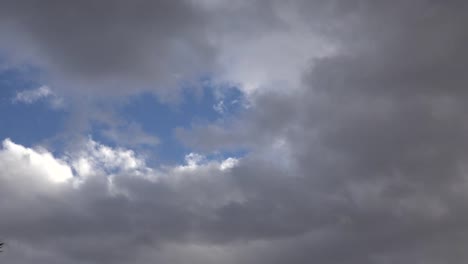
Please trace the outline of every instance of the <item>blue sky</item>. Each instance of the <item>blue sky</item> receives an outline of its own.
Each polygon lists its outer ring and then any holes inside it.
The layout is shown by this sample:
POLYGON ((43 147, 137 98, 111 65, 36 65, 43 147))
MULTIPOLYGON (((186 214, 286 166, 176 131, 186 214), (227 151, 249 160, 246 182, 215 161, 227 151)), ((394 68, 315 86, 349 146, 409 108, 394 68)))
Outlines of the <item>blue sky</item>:
POLYGON ((39 74, 37 70, 32 67, 24 67, 20 68, 10 68, 0 71, 0 125, 2 128, 0 131, 0 137, 5 138, 9 138, 26 145, 32 145, 47 139, 53 137, 63 129, 64 122, 67 117, 67 112, 62 110, 58 111, 51 108, 46 100, 40 100, 34 103, 26 104, 19 102, 15 102, 15 98, 18 92, 36 89, 42 85, 39 80, 39 74))
MULTIPOLYGON (((183 86, 181 96, 175 101, 162 101, 154 94, 148 92, 130 97, 122 104, 112 106, 114 113, 122 124, 117 126, 122 129, 131 124, 138 126, 145 133, 158 138, 158 144, 151 144, 131 145, 126 147, 137 148, 146 153, 148 159, 158 164, 171 164, 183 162, 185 155, 193 151, 177 139, 175 133, 176 128, 184 128, 189 129, 193 123, 211 123, 234 116, 243 108, 242 104, 244 99, 240 90, 234 86, 225 84, 216 84, 208 77, 202 77, 198 82, 183 86), (197 86, 195 90, 192 86, 197 86)), ((21 68, 9 68, 0 72, 1 103, 0 119, 1 125, 0 138, 9 138, 18 143, 28 146, 44 142, 58 154, 68 136, 66 127, 72 115, 66 105, 54 107, 49 98, 39 98, 31 102, 22 102, 15 99, 19 94, 36 90, 43 85, 40 79, 40 71, 32 67, 25 66, 21 68)), ((88 136, 115 148, 120 143, 108 138, 104 132, 111 126, 106 122, 90 120, 90 128, 82 132, 88 136)), ((222 153, 223 152, 206 153, 206 155, 214 157, 226 157, 230 155, 240 156, 242 152, 237 151, 222 153)))
MULTIPOLYGON (((147 150, 153 153, 158 161, 165 163, 181 162, 186 154, 190 153, 192 150, 181 143, 176 137, 175 132, 176 128, 190 128, 193 123, 204 123, 209 124, 235 115, 241 110, 243 97, 241 92, 234 86, 227 86, 213 85, 213 82, 208 78, 203 78, 195 85, 200 86, 197 91, 190 87, 183 87, 182 97, 176 102, 163 102, 154 95, 147 93, 132 97, 123 105, 118 107, 116 114, 124 120, 139 124, 146 133, 157 136, 161 142, 156 146, 146 146, 147 150), (215 109, 221 100, 228 105, 223 107, 224 111, 222 113, 215 109)), ((104 139, 99 132, 97 126, 92 132, 92 136, 110 145, 116 144, 104 139)), ((240 155, 241 152, 230 152, 228 153, 216 153, 217 156, 222 157, 229 155, 240 155)), ((213 153, 205 153, 208 155, 213 155, 213 153)))

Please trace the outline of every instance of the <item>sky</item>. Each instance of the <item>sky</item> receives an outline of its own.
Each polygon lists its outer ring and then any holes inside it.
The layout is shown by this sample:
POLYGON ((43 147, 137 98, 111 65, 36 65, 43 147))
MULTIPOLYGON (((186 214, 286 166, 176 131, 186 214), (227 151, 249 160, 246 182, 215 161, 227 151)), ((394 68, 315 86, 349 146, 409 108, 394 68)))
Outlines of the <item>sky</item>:
POLYGON ((0 241, 5 242, 0 261, 11 264, 147 264, 274 264, 278 263, 365 264, 456 264, 468 261, 468 106, 467 2, 455 0, 440 1, 428 0, 237 0, 99 0, 0 0, 0 241))

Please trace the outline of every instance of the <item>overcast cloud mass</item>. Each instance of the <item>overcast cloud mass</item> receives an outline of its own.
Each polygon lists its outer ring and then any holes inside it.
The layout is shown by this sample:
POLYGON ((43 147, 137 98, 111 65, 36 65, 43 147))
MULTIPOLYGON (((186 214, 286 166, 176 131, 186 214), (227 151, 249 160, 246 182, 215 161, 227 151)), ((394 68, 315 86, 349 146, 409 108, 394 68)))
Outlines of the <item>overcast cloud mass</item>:
POLYGON ((0 108, 13 109, 0 117, 0 131, 6 131, 0 149, 0 241, 5 242, 0 262, 15 264, 104 264, 108 263, 233 264, 319 263, 324 264, 455 264, 468 262, 468 106, 468 62, 468 1, 401 0, 393 1, 349 0, 235 1, 219 0, 144 0, 58 1, 0 0, 0 90, 0 108), (47 114, 40 119, 34 107, 44 107, 47 114), (20 70, 23 82, 8 75, 20 70), (57 114, 66 116, 53 124, 57 114), (39 84, 29 89, 25 83, 39 84), (24 131, 28 124, 35 128, 24 131), (172 158, 182 153, 183 159, 172 158))

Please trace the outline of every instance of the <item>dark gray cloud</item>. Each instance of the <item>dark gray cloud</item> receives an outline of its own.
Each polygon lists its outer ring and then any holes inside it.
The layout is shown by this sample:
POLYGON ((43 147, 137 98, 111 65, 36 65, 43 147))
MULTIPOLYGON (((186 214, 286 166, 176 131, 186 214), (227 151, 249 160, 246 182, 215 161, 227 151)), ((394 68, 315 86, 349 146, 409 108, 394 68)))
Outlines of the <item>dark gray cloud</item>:
POLYGON ((251 37, 259 31, 268 32, 280 26, 271 4, 261 5, 255 1, 240 1, 236 4, 228 5, 224 2, 183 0, 169 1, 154 1, 140 0, 130 3, 126 1, 43 1, 39 2, 26 0, 18 1, 2 0, 0 4, 0 15, 3 53, 7 52, 12 61, 22 58, 23 62, 35 64, 44 72, 44 81, 54 89, 63 93, 82 94, 110 98, 125 94, 152 91, 164 96, 174 97, 181 83, 188 82, 216 71, 219 62, 218 57, 223 39, 232 34, 251 37))
MULTIPOLYGON (((466 239, 464 223, 466 207, 463 190, 466 180, 464 165, 466 161, 466 92, 464 87, 467 82, 462 69, 467 65, 467 54, 464 44, 468 39, 464 29, 466 4, 455 1, 444 3, 432 1, 400 1, 389 3, 365 1, 357 1, 343 10, 339 2, 331 12, 342 16, 335 27, 323 33, 332 35, 341 42, 338 54, 312 61, 311 69, 304 75, 304 88, 298 91, 269 93, 256 97, 246 114, 234 122, 206 127, 195 125, 192 131, 180 130, 178 135, 190 145, 205 150, 232 148, 247 146, 260 156, 272 157, 268 154, 278 148, 281 152, 274 161, 266 161, 274 170, 269 172, 249 168, 235 178, 249 179, 241 189, 251 191, 252 199, 247 203, 226 208, 234 216, 252 216, 254 220, 270 215, 255 229, 259 234, 275 222, 275 216, 281 219, 265 234, 272 235, 287 229, 286 234, 309 234, 293 242, 288 249, 275 252, 269 262, 309 263, 312 259, 322 263, 391 263, 395 261, 406 263, 455 263, 467 257, 457 245, 466 239), (278 161, 288 161, 283 172, 278 167, 278 161), (314 232, 319 237, 325 233, 319 241, 314 241, 314 232)), ((249 217, 245 222, 256 222, 249 217)))
MULTIPOLYGON (((217 162, 153 171, 142 165, 132 166, 135 157, 121 150, 110 159, 96 149, 86 155, 105 162, 91 171, 101 177, 89 177, 78 188, 52 187, 40 181, 24 193, 20 192, 22 180, 34 179, 32 171, 22 171, 26 159, 10 160, 4 152, 0 158, 1 165, 10 167, 0 174, 0 201, 14 201, 0 204, 0 209, 8 216, 0 218, 0 231, 13 241, 13 252, 6 256, 13 263, 25 263, 28 256, 21 256, 22 247, 41 263, 116 263, 144 263, 151 261, 166 263, 378 263, 460 263, 468 258, 464 248, 467 242, 466 166, 467 160, 466 92, 464 86, 467 82, 463 69, 467 67, 465 44, 468 39, 464 29, 467 5, 461 1, 333 1, 327 4, 296 1, 290 4, 298 19, 309 23, 308 14, 317 14, 322 24, 309 26, 339 43, 335 54, 310 61, 310 68, 298 72, 302 79, 298 87, 284 87, 284 91, 266 89, 250 95, 251 106, 238 116, 206 127, 194 125, 193 130, 179 130, 179 136, 192 147, 205 151, 246 147, 251 152, 230 170, 220 170, 217 162), (112 178, 113 193, 109 191, 109 178, 112 178)), ((86 166, 82 165, 80 174, 87 174, 86 166)))
POLYGON ((4 45, 18 46, 29 51, 38 58, 35 62, 41 66, 45 65, 52 80, 60 81, 58 89, 83 89, 97 94, 112 95, 108 90, 133 92, 143 89, 163 90, 160 86, 177 83, 178 79, 208 70, 213 59, 214 51, 207 38, 205 30, 209 18, 200 7, 188 1, 139 1, 130 3, 125 1, 40 1, 6 1, 0 3, 0 16, 5 34, 4 45))

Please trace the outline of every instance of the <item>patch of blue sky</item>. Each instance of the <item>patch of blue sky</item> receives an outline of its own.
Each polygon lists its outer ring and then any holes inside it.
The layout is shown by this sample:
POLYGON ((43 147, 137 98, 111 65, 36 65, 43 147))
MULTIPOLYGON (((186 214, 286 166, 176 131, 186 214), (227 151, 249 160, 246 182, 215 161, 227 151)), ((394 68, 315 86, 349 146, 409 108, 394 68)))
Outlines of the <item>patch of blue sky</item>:
MULTIPOLYGON (((118 107, 115 114, 124 122, 138 124, 145 133, 155 136, 160 140, 159 144, 140 146, 138 150, 148 153, 149 161, 159 164, 179 164, 184 161, 185 155, 193 151, 179 141, 174 134, 177 127, 189 129, 193 123, 209 124, 235 115, 243 109, 243 93, 233 85, 214 83, 208 76, 200 79, 199 83, 183 85, 181 100, 177 103, 162 102, 155 95, 148 93, 138 95, 129 99, 128 103, 118 107)), ((27 146, 32 146, 46 142, 51 151, 55 153, 60 152, 64 143, 59 139, 70 115, 65 108, 58 109, 50 107, 50 102, 46 100, 38 100, 32 103, 15 102, 14 99, 19 92, 27 91, 41 87, 45 83, 41 82, 41 71, 31 66, 23 65, 19 67, 0 67, 0 140, 10 138, 15 142, 27 146)), ((109 128, 104 124, 97 122, 92 122, 91 131, 87 131, 94 140, 113 147, 120 147, 119 142, 113 142, 102 133, 109 128)), ((230 157, 239 157, 245 155, 245 151, 240 149, 235 151, 211 153, 202 153, 209 159, 224 159, 230 157)))
MULTIPOLYGON (((154 162, 165 164, 176 164, 184 161, 185 155, 193 151, 183 144, 175 137, 175 129, 179 127, 189 129, 193 123, 211 123, 241 111, 243 98, 242 92, 234 86, 228 86, 220 87, 219 83, 215 88, 209 79, 203 78, 198 85, 199 90, 192 87, 184 87, 181 101, 175 104, 161 102, 157 97, 149 93, 139 95, 130 99, 129 103, 121 107, 117 116, 127 121, 139 124, 146 133, 157 136, 160 140, 159 144, 155 146, 148 146, 154 157, 154 162), (225 105, 222 113, 215 108, 222 100, 225 105)), ((220 159, 243 156, 246 152, 242 150, 235 150, 235 151, 216 153, 206 153, 207 158, 220 159)), ((96 135, 96 139, 106 141, 101 135, 96 135)), ((92 134, 100 134, 97 131, 92 134)))
POLYGON ((40 101, 30 104, 26 104, 13 101, 17 93, 23 91, 35 89, 41 86, 39 70, 29 66, 24 65, 16 68, 4 67, 0 70, 0 140, 7 138, 11 138, 14 142, 28 146, 34 145, 51 138, 61 131, 64 121, 68 115, 63 111, 52 110, 46 101, 40 101))

